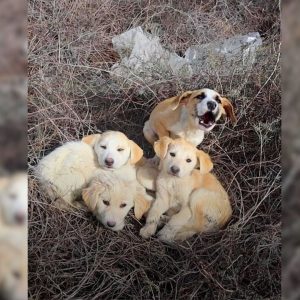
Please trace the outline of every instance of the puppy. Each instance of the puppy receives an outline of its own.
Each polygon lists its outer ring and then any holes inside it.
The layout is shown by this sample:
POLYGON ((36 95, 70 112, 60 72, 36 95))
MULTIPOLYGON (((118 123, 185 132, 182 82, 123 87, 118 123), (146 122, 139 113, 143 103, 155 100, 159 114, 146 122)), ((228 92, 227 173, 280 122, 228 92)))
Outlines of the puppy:
POLYGON ((9 177, 5 177, 0 179, 0 223, 7 225, 25 225, 27 221, 27 215, 28 197, 27 192, 28 188, 27 173, 19 173, 9 177))
POLYGON ((1 227, 0 230, 0 299, 5 300, 23 300, 27 299, 27 282, 28 278, 27 273, 27 230, 19 227, 10 228, 6 227, 1 227))
POLYGON ((224 225, 231 215, 231 208, 227 194, 218 181, 213 175, 209 173, 213 167, 212 161, 208 155, 202 151, 197 149, 194 145, 180 138, 173 140, 165 136, 153 145, 156 154, 160 159, 159 173, 156 182, 156 199, 149 211, 145 226, 140 231, 141 236, 147 238, 154 234, 161 216, 170 209, 173 215, 168 223, 159 233, 159 239, 170 241, 174 239, 184 239, 196 233, 211 230, 224 225), (195 169, 200 165, 200 170, 195 169))
POLYGON ((144 124, 143 133, 148 142, 152 144, 157 140, 165 136, 173 138, 179 137, 184 138, 191 143, 196 146, 200 144, 204 137, 204 133, 212 130, 222 115, 226 115, 232 122, 236 122, 236 118, 232 104, 228 99, 220 96, 220 94, 213 90, 209 89, 199 89, 201 90, 188 91, 178 96, 167 99, 159 103, 152 112, 148 121, 144 124))
POLYGON ((105 227, 115 231, 122 230, 125 224, 125 218, 132 207, 134 207, 135 218, 140 219, 145 211, 149 209, 152 198, 146 195, 143 189, 139 186, 137 182, 120 180, 114 173, 98 172, 97 177, 93 179, 88 188, 83 189, 82 196, 83 200, 96 217, 105 227))
POLYGON ((64 144, 42 159, 37 166, 35 173, 45 191, 53 200, 59 198, 65 200, 62 202, 77 207, 81 205, 75 201, 81 194, 83 188, 86 187, 99 169, 114 173, 121 179, 128 181, 136 181, 136 175, 135 164, 143 157, 143 150, 136 144, 127 138, 123 133, 116 131, 108 131, 101 134, 97 134, 84 137, 81 141, 71 142, 64 144))

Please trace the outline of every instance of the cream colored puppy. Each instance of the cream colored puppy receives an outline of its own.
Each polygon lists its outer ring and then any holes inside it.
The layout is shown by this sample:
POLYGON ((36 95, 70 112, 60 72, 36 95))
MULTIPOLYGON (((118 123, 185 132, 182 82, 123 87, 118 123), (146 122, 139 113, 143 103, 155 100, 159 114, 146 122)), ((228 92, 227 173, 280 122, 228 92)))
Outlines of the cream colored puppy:
POLYGON ((221 97, 220 94, 213 90, 205 88, 198 90, 185 92, 178 96, 166 99, 158 104, 151 113, 149 119, 144 125, 144 129, 143 130, 145 138, 152 144, 157 140, 165 136, 168 136, 172 138, 184 138, 196 146, 202 142, 205 132, 209 132, 215 127, 216 123, 221 117, 222 115, 226 115, 232 122, 236 122, 236 118, 234 112, 232 104, 227 98, 221 97))
POLYGON ((8 225, 25 225, 27 221, 27 217, 28 195, 27 193, 28 189, 28 182, 26 173, 19 173, 12 176, 4 177, 0 179, 0 223, 8 225))
POLYGON ((154 149, 156 153, 161 160, 159 168, 160 172, 156 181, 156 199, 149 211, 145 226, 141 229, 140 233, 143 237, 147 238, 154 234, 161 216, 166 212, 171 210, 173 215, 170 220, 166 225, 159 233, 159 239, 170 241, 174 239, 184 239, 196 233, 214 229, 224 225, 231 215, 231 208, 227 194, 218 181, 210 172, 213 166, 210 157, 205 153, 183 139, 178 139, 172 140, 166 136, 154 144, 154 149), (200 170, 194 169, 200 165, 200 170))
POLYGON ((27 267, 27 229, 14 228, 2 227, 0 229, 0 299, 5 300, 27 300, 27 282, 28 278, 27 267))
POLYGON ((130 209, 134 207, 135 218, 140 219, 145 211, 149 209, 152 198, 146 195, 143 188, 138 185, 137 182, 120 180, 114 173, 98 172, 97 177, 93 179, 89 186, 83 190, 82 194, 83 200, 99 221, 106 227, 114 231, 122 230, 125 224, 125 219, 130 209))
POLYGON ((39 163, 35 172, 44 189, 51 198, 55 199, 59 198, 64 200, 64 202, 73 206, 78 206, 78 202, 74 201, 80 196, 83 188, 87 186, 91 179, 95 176, 95 172, 100 169, 115 173, 121 179, 128 181, 136 181, 136 173, 135 164, 143 157, 143 152, 141 148, 122 133, 117 131, 108 131, 101 134, 97 134, 84 137, 81 141, 67 143, 61 146, 45 157, 39 163))

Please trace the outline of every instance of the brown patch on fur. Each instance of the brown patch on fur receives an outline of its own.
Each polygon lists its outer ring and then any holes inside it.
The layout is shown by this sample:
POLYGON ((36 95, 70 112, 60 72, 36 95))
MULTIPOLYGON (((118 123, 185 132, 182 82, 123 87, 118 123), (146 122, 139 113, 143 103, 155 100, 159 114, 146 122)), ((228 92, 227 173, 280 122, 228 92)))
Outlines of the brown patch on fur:
POLYGON ((226 113, 227 118, 231 120, 232 123, 236 123, 237 121, 232 103, 226 98, 222 97, 221 100, 222 105, 226 113))

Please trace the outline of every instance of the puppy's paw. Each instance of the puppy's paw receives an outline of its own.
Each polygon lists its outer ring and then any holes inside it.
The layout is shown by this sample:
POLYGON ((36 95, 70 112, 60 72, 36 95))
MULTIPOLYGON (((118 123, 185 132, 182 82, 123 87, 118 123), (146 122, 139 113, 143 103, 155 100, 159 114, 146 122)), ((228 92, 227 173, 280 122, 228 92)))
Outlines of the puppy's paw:
POLYGON ((158 223, 158 228, 160 229, 166 225, 170 219, 171 217, 166 215, 162 215, 160 218, 159 222, 158 223))
POLYGON ((170 242, 174 241, 175 233, 169 228, 165 226, 163 229, 158 232, 158 239, 165 242, 170 242))
POLYGON ((142 229, 141 227, 140 234, 143 238, 150 238, 155 232, 155 227, 154 227, 150 225, 145 225, 142 229))

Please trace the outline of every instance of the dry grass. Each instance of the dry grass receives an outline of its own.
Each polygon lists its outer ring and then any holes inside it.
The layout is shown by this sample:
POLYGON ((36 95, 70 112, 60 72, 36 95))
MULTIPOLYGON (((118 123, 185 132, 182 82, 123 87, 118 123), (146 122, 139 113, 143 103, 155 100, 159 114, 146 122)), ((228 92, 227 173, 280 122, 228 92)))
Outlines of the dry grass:
POLYGON ((121 130, 143 147, 147 156, 154 154, 142 136, 143 122, 157 102, 182 90, 203 87, 211 87, 231 98, 237 110, 238 122, 234 128, 228 124, 219 126, 206 138, 203 148, 210 153, 215 164, 215 172, 229 192, 234 210, 234 215, 228 227, 218 233, 201 235, 178 245, 166 245, 155 239, 148 241, 142 240, 138 234, 141 225, 131 215, 124 231, 117 233, 106 230, 87 213, 79 212, 67 214, 55 209, 45 196, 40 193, 36 179, 31 176, 30 185, 30 232, 29 243, 30 287, 29 294, 34 299, 181 299, 185 298, 218 299, 280 299, 280 240, 281 220, 280 188, 281 178, 280 155, 280 84, 278 60, 279 46, 279 14, 277 4, 272 1, 265 1, 263 5, 255 2, 229 0, 200 2, 194 1, 175 1, 171 4, 166 1, 114 1, 110 0, 88 1, 29 1, 29 74, 30 78, 29 101, 29 167, 33 168, 41 157, 65 141, 77 139, 88 133, 110 129, 121 130), (264 38, 264 46, 252 71, 243 75, 222 76, 216 71, 215 76, 196 76, 188 81, 180 81, 176 77, 143 86, 137 81, 129 88, 111 83, 109 69, 119 58, 112 48, 111 37, 139 24, 147 28, 154 22, 162 26, 161 40, 164 45, 179 53, 186 50, 187 46, 258 30, 264 38), (144 94, 138 94, 142 86, 144 94))

